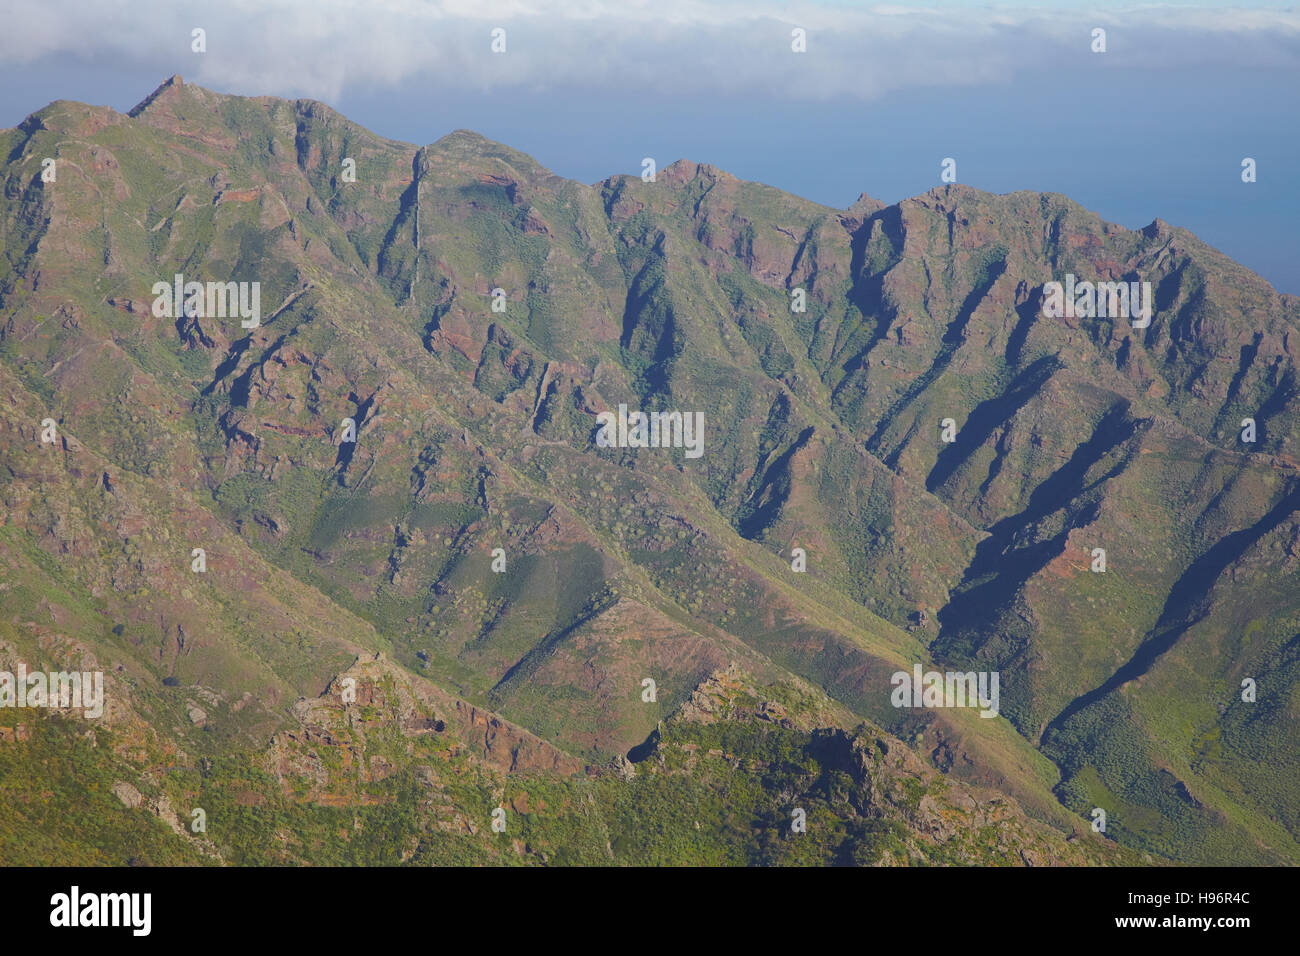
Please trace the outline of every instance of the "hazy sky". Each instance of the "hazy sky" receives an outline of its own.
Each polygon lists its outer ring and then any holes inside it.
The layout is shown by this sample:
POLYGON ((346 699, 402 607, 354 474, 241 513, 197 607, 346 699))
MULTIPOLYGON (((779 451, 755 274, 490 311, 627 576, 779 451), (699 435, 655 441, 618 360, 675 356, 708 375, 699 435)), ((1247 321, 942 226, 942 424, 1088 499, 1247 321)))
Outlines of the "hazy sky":
POLYGON ((1031 189, 1064 193, 1110 220, 1136 228, 1158 217, 1191 230, 1287 292, 1300 293, 1300 6, 1295 3, 782 3, 717 0, 512 0, 310 0, 204 3, 19 0, 10 2, 0 46, 0 125, 11 126, 53 99, 75 99, 128 110, 171 73, 222 92, 320 98, 381 135, 423 144, 463 126, 527 152, 561 175, 591 183, 615 172, 639 172, 642 157, 697 159, 836 207, 848 206, 861 192, 892 202, 938 185, 941 159, 954 156, 960 182, 997 192, 1031 189), (1241 182, 1242 158, 1257 160, 1258 182, 1241 182), (207 52, 191 52, 191 30, 206 30, 207 52), (794 28, 806 30, 807 53, 790 50, 794 28), (1106 30, 1106 53, 1091 52, 1094 28, 1106 30), (491 52, 493 29, 505 29, 505 53, 491 52))

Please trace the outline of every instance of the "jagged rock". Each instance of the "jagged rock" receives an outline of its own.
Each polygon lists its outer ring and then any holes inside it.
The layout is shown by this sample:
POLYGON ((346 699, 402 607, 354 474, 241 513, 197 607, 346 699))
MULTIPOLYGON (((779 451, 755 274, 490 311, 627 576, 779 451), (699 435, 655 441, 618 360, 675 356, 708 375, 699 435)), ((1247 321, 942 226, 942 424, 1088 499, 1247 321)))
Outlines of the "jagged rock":
POLYGON ((626 755, 622 754, 618 754, 611 760, 610 765, 613 770, 623 779, 629 781, 635 777, 636 773, 636 767, 626 755))
POLYGON ((142 804, 144 799, 142 794, 132 785, 126 782, 118 781, 112 785, 112 791, 126 807, 133 809, 138 808, 142 804))

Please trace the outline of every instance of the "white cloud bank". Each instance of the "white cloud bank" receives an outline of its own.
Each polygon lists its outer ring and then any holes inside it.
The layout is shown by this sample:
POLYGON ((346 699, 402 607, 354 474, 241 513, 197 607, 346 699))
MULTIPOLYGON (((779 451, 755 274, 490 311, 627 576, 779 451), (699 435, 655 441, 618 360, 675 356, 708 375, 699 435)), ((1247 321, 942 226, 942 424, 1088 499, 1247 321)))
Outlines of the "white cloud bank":
POLYGON ((337 99, 346 89, 427 86, 432 91, 533 89, 616 89, 698 97, 739 94, 800 99, 842 96, 871 99, 902 88, 1006 82, 1022 70, 1046 70, 1088 56, 1093 27, 1107 29, 1108 52, 1095 60, 1098 70, 1120 65, 1162 69, 1250 67, 1300 72, 1300 12, 1271 4, 1237 7, 1106 4, 1093 12, 1050 5, 979 4, 857 5, 826 3, 785 4, 761 0, 440 0, 248 0, 180 5, 163 0, 110 3, 100 0, 17 0, 6 15, 8 31, 0 37, 0 63, 19 65, 55 55, 125 62, 230 92, 337 99), (207 53, 190 53, 191 29, 206 29, 207 53), (791 29, 807 30, 807 53, 791 52, 791 29), (506 53, 491 53, 491 30, 506 29, 506 53))

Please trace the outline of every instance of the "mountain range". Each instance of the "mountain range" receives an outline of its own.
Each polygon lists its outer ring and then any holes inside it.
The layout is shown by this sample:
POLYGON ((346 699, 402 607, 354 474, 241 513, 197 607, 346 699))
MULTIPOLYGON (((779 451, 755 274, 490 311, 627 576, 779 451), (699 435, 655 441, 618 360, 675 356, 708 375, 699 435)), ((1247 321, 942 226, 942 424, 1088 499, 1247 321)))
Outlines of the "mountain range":
POLYGON ((524 154, 461 129, 423 148, 378 137, 318 101, 226 96, 171 78, 129 113, 58 100, 0 135, 0 499, 0 669, 103 671, 104 716, 0 709, 0 858, 12 863, 727 863, 1300 864, 1300 302, 1167 222, 1126 230, 1053 193, 995 195, 953 183, 890 206, 864 195, 839 211, 689 160, 588 185, 558 177, 524 154), (915 670, 998 675, 997 708, 898 706, 896 677, 915 670), (598 441, 601 413, 701 416, 701 450, 598 441), (1053 284, 1150 284, 1148 316, 1043 308, 1053 284))

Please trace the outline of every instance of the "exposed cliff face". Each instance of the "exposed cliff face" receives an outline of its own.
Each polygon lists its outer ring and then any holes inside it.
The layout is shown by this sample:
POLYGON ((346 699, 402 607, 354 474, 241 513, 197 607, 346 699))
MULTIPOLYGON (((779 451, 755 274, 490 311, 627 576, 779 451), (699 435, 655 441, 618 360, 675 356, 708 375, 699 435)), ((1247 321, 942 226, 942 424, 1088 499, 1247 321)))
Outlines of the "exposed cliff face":
MULTIPOLYGON (((566 774, 582 772, 583 762, 494 714, 451 695, 388 660, 381 652, 367 660, 360 659, 334 679, 319 698, 298 700, 291 709, 302 729, 282 732, 272 749, 294 743, 347 748, 355 759, 365 756, 368 734, 397 732, 404 736, 442 735, 449 741, 451 754, 466 753, 487 767, 506 772, 543 770, 566 774)), ((321 758, 312 755, 313 764, 321 758)))
POLYGON ((740 790, 732 778, 762 780, 765 790, 777 797, 769 811, 788 817, 788 826, 774 829, 767 862, 798 858, 800 839, 816 844, 824 862, 883 865, 978 864, 1049 865, 1130 864, 1142 861, 1080 828, 1068 836, 1026 816, 1015 801, 1001 793, 958 783, 923 761, 917 752, 893 736, 863 723, 851 730, 816 725, 829 716, 819 710, 816 696, 794 687, 760 688, 741 670, 733 666, 712 675, 695 690, 683 709, 656 732, 633 771, 643 777, 719 779, 740 790), (832 816, 839 839, 816 832, 832 816))
POLYGON ((140 722, 117 758, 149 762, 165 749, 183 769, 266 748, 322 767, 350 747, 319 736, 442 741, 481 771, 568 773, 630 751, 715 671, 734 661, 763 684, 798 676, 825 690, 837 716, 786 731, 872 721, 954 780, 997 789, 1065 831, 1104 803, 1118 840, 1187 861, 1297 860, 1294 621, 1300 612, 1300 414, 1296 372, 1300 305, 1180 229, 1159 221, 1137 232, 1106 223, 1062 196, 945 187, 888 207, 864 195, 848 210, 832 210, 693 161, 589 186, 561 179, 516 151, 461 130, 423 148, 378 138, 318 102, 228 97, 172 79, 128 115, 60 100, 5 133, 0 208, 0 568, 0 637, 21 658, 57 664, 70 637, 114 669, 117 692, 140 722), (919 662, 1001 673, 1001 717, 890 705, 890 676, 919 662), (595 416, 618 408, 705 414, 704 451, 599 446, 595 416), (1149 284, 1150 321, 1048 308, 1052 285, 1149 284), (154 286, 176 278, 259 293, 259 315, 157 309, 154 286), (359 659, 354 676, 388 716, 374 729, 334 704, 337 678, 359 659), (382 689, 398 672, 420 676, 395 698, 382 689), (444 732, 407 734, 425 720, 444 721, 444 732), (45 156, 57 160, 57 181, 40 178, 45 156))

